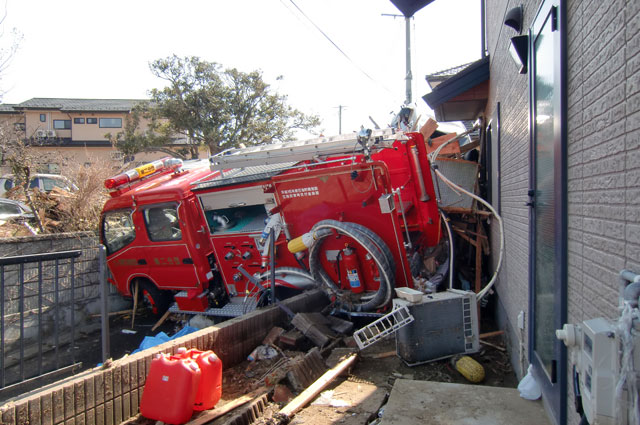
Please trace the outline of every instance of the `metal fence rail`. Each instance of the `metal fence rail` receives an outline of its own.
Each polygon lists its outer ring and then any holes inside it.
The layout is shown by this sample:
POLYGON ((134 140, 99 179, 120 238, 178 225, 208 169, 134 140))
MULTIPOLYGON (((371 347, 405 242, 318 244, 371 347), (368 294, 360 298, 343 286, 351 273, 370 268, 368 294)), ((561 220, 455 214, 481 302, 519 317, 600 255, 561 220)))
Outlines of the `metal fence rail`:
MULTIPOLYGON (((81 330, 83 334, 103 328, 107 319, 106 302, 107 292, 105 288, 104 247, 98 247, 92 256, 92 249, 78 250, 0 258, 0 389, 5 390, 45 375, 67 370, 77 365, 78 349, 76 345, 81 330)), ((108 353, 108 321, 102 335, 103 361, 108 353)))

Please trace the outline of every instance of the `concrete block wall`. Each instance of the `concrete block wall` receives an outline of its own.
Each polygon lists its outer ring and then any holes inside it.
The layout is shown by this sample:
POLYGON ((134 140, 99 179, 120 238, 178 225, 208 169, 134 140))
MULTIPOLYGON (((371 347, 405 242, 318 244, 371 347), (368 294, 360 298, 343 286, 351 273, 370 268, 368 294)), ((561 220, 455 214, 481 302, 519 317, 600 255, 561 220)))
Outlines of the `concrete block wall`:
MULTIPOLYGON (((221 358, 224 368, 231 367, 243 361, 250 352, 259 344, 274 325, 282 325, 287 318, 284 312, 278 307, 269 307, 251 313, 196 332, 158 346, 115 361, 107 368, 98 368, 76 377, 24 396, 0 407, 0 419, 3 425, 31 425, 44 424, 51 425, 62 424, 111 425, 118 424, 138 414, 140 402, 152 357, 158 353, 175 353, 178 347, 194 348, 200 350, 213 350, 221 358)), ((308 291, 283 303, 295 312, 318 311, 329 302, 322 290, 308 291)))

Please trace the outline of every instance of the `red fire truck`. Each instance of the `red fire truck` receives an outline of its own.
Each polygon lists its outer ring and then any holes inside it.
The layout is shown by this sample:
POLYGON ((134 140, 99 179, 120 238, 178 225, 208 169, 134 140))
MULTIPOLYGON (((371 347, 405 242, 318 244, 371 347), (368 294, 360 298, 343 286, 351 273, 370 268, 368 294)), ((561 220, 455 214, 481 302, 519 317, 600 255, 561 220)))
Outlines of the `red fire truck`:
POLYGON ((408 259, 437 244, 441 238, 440 218, 424 139, 420 133, 394 133, 390 130, 367 130, 359 134, 230 150, 205 160, 184 162, 174 159, 163 159, 110 178, 104 183, 112 194, 102 210, 101 237, 107 249, 111 283, 126 297, 138 292, 159 313, 168 308, 217 316, 238 316, 251 310, 278 291, 303 290, 314 287, 324 288, 339 308, 352 312, 376 312, 389 306, 395 287, 412 286, 419 271, 408 259))

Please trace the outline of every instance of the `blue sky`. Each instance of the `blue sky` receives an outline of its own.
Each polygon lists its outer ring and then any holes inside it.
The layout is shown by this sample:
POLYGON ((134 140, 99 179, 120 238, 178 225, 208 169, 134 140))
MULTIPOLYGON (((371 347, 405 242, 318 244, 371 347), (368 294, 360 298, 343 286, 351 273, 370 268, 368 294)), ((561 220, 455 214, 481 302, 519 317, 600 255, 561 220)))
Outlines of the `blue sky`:
MULTIPOLYGON (((149 63, 155 59, 175 54, 180 56, 193 55, 245 71, 262 69, 266 81, 277 91, 288 96, 291 105, 305 112, 321 115, 325 134, 338 134, 338 106, 343 104, 342 133, 357 130, 361 125, 370 126, 369 115, 382 125, 391 122, 390 112, 398 110, 405 98, 405 24, 403 19, 381 15, 400 13, 389 0, 294 0, 295 4, 347 54, 347 59, 303 16, 290 0, 184 0, 179 2, 163 0, 114 0, 107 2, 72 0, 6 0, 7 14, 0 43, 7 49, 13 27, 23 36, 20 47, 0 79, 0 89, 4 92, 3 103, 17 103, 35 97, 120 98, 145 98, 149 89, 164 85, 149 72, 149 63)), ((421 97, 428 91, 424 75, 476 60, 480 57, 480 0, 438 0, 416 13, 411 23, 412 45, 413 98, 423 116, 430 112, 421 97)))

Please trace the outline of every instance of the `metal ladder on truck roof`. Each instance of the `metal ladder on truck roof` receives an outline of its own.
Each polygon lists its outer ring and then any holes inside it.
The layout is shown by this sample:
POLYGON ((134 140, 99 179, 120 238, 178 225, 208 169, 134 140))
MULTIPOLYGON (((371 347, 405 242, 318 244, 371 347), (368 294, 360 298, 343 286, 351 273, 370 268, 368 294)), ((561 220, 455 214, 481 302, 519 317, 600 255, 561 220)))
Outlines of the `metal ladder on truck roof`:
MULTIPOLYGON (((310 160, 323 155, 348 154, 362 150, 362 146, 358 143, 358 135, 354 133, 329 137, 323 137, 300 141, 295 141, 239 148, 230 149, 210 157, 210 167, 213 171, 260 165, 278 164, 286 162, 310 160)), ((391 141, 398 139, 392 129, 374 130, 369 137, 369 144, 391 141)))

